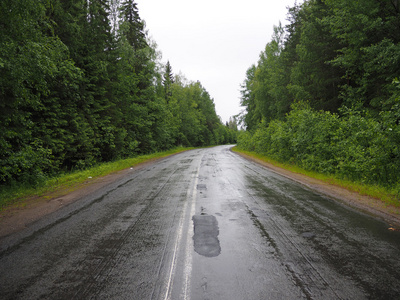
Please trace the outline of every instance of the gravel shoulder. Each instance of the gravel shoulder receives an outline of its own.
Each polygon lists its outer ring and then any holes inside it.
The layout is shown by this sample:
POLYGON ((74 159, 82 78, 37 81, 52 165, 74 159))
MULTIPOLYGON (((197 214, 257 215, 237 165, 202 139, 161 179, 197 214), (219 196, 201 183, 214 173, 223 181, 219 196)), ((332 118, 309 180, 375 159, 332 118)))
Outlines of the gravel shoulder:
MULTIPOLYGON (((150 162, 139 164, 133 168, 129 168, 119 172, 85 182, 71 192, 68 190, 63 190, 47 194, 41 197, 31 197, 23 207, 12 207, 0 212, 0 238, 22 230, 30 224, 51 213, 66 205, 70 204, 95 191, 123 177, 132 172, 134 172, 150 163, 154 163, 154 160, 150 162)), ((400 208, 386 205, 377 199, 359 194, 337 186, 332 185, 310 177, 296 173, 294 173, 265 162, 240 153, 236 153, 245 158, 260 164, 281 175, 291 179, 319 193, 334 199, 340 203, 376 217, 389 223, 392 230, 398 230, 400 227, 400 208)))

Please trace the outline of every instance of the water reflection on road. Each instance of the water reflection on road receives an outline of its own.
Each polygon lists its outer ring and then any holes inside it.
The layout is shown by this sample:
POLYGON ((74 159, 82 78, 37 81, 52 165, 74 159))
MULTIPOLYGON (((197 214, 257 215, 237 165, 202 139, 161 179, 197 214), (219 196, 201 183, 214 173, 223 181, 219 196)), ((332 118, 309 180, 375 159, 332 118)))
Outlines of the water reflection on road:
POLYGON ((1 240, 0 257, 0 299, 7 299, 274 299, 400 299, 400 234, 385 223, 346 207, 230 152, 228 145, 214 148, 193 150, 173 156, 136 170, 126 177, 29 226, 23 231, 1 240))

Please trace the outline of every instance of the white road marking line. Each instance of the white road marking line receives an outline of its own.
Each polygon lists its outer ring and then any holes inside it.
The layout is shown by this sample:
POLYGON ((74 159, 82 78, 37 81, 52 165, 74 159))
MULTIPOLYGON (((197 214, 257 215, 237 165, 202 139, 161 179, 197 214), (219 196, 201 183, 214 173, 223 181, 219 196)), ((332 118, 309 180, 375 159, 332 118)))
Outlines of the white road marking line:
MULTIPOLYGON (((186 246, 184 266, 185 266, 183 275, 184 277, 184 282, 182 294, 184 300, 189 300, 191 295, 187 293, 190 291, 191 280, 192 268, 192 247, 190 247, 194 233, 193 230, 193 226, 189 226, 186 241, 186 246)), ((196 172, 196 176, 192 192, 192 200, 190 212, 190 217, 194 216, 195 212, 195 208, 197 192, 197 187, 199 175, 200 167, 200 163, 196 172)))
POLYGON ((200 169, 200 162, 196 172, 193 176, 195 180, 193 185, 192 192, 188 197, 184 204, 183 213, 178 226, 178 233, 177 237, 175 241, 173 255, 168 278, 166 291, 165 293, 164 300, 170 300, 171 298, 173 279, 175 271, 179 247, 181 243, 184 226, 186 225, 188 230, 187 233, 185 247, 185 258, 184 263, 183 278, 184 282, 181 290, 180 298, 186 300, 190 300, 190 293, 189 295, 191 281, 192 263, 192 247, 190 247, 193 234, 193 228, 190 223, 192 217, 195 213, 195 208, 197 192, 197 187, 200 169), (187 205, 190 200, 191 204, 189 214, 186 213, 187 205))

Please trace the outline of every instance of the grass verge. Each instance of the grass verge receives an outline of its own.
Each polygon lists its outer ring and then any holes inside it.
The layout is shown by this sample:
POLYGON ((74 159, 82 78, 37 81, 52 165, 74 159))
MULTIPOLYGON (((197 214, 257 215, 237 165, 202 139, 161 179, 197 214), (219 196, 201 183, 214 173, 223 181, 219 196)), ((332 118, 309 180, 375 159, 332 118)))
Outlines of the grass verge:
POLYGON ((26 184, 15 185, 11 187, 5 186, 0 191, 0 212, 10 207, 24 207, 32 198, 39 199, 47 198, 49 193, 56 194, 65 194, 71 192, 80 188, 88 179, 92 180, 101 177, 135 166, 142 163, 165 157, 178 153, 189 150, 194 148, 189 148, 179 147, 168 151, 134 157, 106 163, 99 164, 89 169, 68 173, 45 180, 40 186, 35 187, 24 185, 26 184))
POLYGON ((400 207, 400 200, 396 192, 381 186, 371 185, 341 179, 332 175, 328 175, 305 170, 295 165, 282 163, 278 162, 258 153, 254 152, 247 151, 241 150, 235 147, 231 150, 237 152, 256 159, 257 159, 272 165, 289 171, 295 173, 307 176, 321 181, 325 183, 344 188, 350 191, 359 193, 361 195, 369 196, 378 199, 387 205, 396 207, 400 207))

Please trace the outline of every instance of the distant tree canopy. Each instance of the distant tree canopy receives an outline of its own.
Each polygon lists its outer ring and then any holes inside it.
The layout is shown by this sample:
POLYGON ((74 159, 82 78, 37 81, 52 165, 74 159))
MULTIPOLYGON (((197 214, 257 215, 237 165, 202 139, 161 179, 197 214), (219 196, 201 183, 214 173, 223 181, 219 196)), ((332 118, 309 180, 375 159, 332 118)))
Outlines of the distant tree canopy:
POLYGON ((309 0, 288 10, 288 26, 275 26, 272 39, 261 53, 258 62, 248 69, 242 88, 241 104, 245 107, 245 112, 239 117, 246 130, 238 137, 238 146, 243 149, 259 152, 280 161, 293 163, 306 169, 334 175, 344 178, 389 187, 400 197, 400 82, 400 4, 398 0, 363 0, 359 1, 337 0, 309 0))
POLYGON ((248 70, 242 89, 242 105, 246 107, 246 115, 241 118, 248 129, 253 129, 263 120, 267 123, 274 119, 283 119, 290 110, 291 104, 297 101, 307 101, 313 109, 335 112, 343 106, 368 110, 372 114, 377 114, 381 111, 390 108, 397 92, 392 81, 400 76, 400 9, 398 0, 367 0, 357 1, 335 0, 309 0, 288 10, 288 25, 283 28, 281 25, 275 27, 272 41, 267 44, 257 63, 248 70))
POLYGON ((18 0, 1 0, 0 8, 0 184, 8 184, 17 180, 35 184, 47 175, 67 170, 87 167, 99 162, 167 149, 178 145, 191 146, 201 146, 235 142, 236 130, 224 125, 216 114, 213 100, 199 82, 186 83, 173 77, 171 65, 162 66, 154 44, 147 36, 144 23, 141 19, 134 0, 40 0, 36 1, 18 0))

